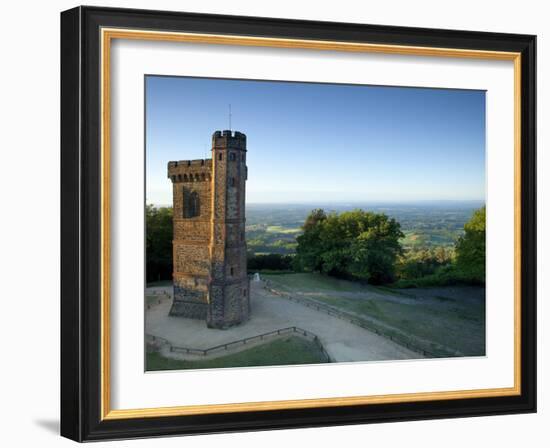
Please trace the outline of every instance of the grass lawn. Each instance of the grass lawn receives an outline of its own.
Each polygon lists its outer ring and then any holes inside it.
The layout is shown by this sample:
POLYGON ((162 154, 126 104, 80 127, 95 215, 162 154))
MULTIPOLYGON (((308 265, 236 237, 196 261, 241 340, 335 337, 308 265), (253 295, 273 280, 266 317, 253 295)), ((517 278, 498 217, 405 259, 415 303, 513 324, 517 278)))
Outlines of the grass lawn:
POLYGON ((273 284, 280 288, 289 292, 296 291, 304 291, 311 292, 320 291, 363 292, 365 291, 365 286, 358 283, 335 278, 318 274, 308 273, 293 273, 274 276, 266 275, 265 278, 273 281, 273 284))
POLYGON ((423 288, 414 295, 404 294, 399 291, 392 292, 392 288, 380 288, 316 274, 288 274, 290 275, 266 276, 276 288, 327 304, 345 311, 349 311, 366 319, 384 334, 405 336, 409 342, 439 356, 443 356, 447 353, 440 346, 471 356, 485 355, 485 302, 480 291, 470 295, 472 288, 462 290, 456 287, 423 288))
POLYGON ((238 367, 307 364, 326 363, 324 356, 316 343, 296 336, 290 336, 285 338, 275 340, 269 343, 233 354, 208 360, 186 361, 167 358, 158 353, 147 353, 147 371, 192 369, 238 367))

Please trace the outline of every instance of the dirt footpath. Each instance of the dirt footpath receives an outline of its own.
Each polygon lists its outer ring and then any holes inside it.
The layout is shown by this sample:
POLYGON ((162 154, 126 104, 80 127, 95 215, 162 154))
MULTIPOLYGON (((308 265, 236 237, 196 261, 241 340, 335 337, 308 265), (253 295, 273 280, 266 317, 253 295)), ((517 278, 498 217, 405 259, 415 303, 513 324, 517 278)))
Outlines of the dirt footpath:
MULTIPOLYGON (((251 282, 251 319, 244 324, 227 330, 208 329, 203 321, 168 316, 172 299, 167 298, 151 306, 146 313, 146 334, 166 338, 172 345, 202 349, 290 326, 295 326, 316 334, 332 359, 339 362, 389 360, 422 358, 420 354, 407 349, 381 336, 342 320, 272 294, 264 289, 261 282, 251 282)), ((168 292, 171 288, 162 287, 168 292)))

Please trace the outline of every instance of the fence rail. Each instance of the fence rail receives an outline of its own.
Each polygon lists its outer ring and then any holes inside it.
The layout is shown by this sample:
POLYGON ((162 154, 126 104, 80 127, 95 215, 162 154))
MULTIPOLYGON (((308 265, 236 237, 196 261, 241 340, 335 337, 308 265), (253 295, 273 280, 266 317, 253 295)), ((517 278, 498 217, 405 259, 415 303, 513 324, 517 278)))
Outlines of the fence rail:
POLYGON ((355 315, 318 302, 313 299, 296 297, 286 293, 279 291, 267 286, 267 290, 276 295, 301 304, 302 305, 341 319, 386 338, 406 348, 428 357, 455 356, 463 356, 460 352, 451 350, 444 347, 440 348, 441 353, 436 353, 425 349, 425 348, 411 342, 403 336, 396 334, 390 334, 382 330, 370 321, 359 317, 355 315))
POLYGON ((154 342, 159 341, 164 345, 168 346, 170 352, 183 353, 191 355, 207 356, 216 352, 225 351, 229 350, 235 347, 243 346, 249 343, 261 341, 270 337, 288 334, 298 334, 312 340, 318 347, 328 363, 332 362, 332 359, 322 344, 318 336, 311 332, 295 326, 291 326, 256 335, 222 344, 204 349, 176 346, 166 339, 161 337, 150 335, 146 335, 154 342))

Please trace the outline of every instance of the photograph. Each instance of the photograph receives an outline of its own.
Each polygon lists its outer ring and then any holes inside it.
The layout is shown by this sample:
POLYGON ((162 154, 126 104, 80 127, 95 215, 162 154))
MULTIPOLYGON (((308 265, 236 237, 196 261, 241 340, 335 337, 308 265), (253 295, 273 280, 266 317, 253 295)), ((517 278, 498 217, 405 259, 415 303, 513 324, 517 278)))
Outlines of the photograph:
POLYGON ((144 291, 145 371, 235 368, 486 356, 486 206, 486 132, 486 90, 477 90, 245 79, 227 79, 146 74, 144 78, 145 172, 145 280, 144 291))

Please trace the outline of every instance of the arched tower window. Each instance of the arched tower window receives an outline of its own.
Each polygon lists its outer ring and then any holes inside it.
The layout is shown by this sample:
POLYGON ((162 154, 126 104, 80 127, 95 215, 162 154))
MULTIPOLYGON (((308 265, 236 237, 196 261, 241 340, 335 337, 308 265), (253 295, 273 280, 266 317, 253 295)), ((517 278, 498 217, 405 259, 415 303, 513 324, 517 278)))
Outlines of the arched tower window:
POLYGON ((200 215, 200 200, 198 192, 194 191, 188 194, 184 194, 184 214, 183 212, 185 218, 191 218, 196 217, 200 215))

